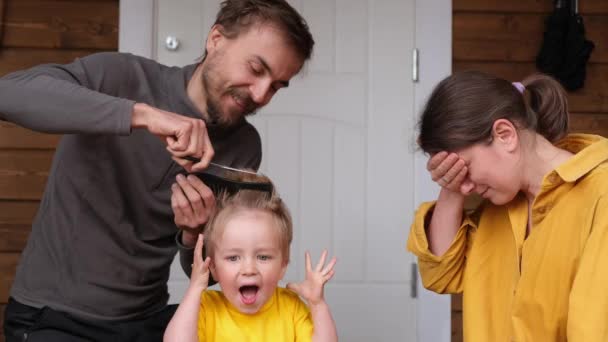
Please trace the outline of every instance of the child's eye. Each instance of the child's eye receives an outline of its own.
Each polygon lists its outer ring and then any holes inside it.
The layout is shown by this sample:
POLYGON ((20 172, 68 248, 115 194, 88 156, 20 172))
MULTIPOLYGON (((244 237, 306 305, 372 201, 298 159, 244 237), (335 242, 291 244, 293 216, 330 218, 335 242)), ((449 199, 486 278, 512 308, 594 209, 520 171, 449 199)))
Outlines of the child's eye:
POLYGON ((272 259, 272 257, 268 255, 260 255, 259 254, 258 259, 262 261, 267 261, 272 259))
POLYGON ((238 260, 238 256, 228 256, 227 255, 226 260, 231 261, 233 262, 238 260))

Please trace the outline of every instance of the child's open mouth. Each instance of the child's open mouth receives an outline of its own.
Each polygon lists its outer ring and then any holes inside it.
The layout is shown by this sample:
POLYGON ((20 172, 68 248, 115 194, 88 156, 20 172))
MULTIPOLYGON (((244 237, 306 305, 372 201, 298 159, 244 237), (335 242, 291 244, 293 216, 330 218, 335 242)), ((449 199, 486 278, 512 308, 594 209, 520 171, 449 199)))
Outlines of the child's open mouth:
POLYGON ((239 291, 241 295, 241 299, 244 304, 249 305, 253 304, 256 301, 259 288, 257 285, 246 285, 241 287, 240 286, 239 291))

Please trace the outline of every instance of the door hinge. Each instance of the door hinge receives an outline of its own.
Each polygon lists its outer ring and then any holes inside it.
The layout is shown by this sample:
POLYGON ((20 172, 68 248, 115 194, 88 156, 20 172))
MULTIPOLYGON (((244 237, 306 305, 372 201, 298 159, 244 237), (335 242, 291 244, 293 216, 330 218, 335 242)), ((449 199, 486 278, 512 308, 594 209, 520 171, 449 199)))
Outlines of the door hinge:
POLYGON ((417 298, 417 292, 418 274, 418 270, 416 262, 411 264, 410 291, 410 297, 413 298, 417 298))
POLYGON ((414 48, 412 54, 412 78, 413 82, 418 82, 419 80, 419 50, 416 48, 414 48))

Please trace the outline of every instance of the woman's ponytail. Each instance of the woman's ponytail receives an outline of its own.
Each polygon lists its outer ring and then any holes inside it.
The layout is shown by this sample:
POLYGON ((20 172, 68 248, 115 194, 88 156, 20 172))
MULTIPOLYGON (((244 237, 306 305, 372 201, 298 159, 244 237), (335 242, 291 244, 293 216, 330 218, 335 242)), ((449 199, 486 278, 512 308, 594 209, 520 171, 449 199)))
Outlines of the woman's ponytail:
POLYGON ((557 81, 550 77, 542 74, 535 74, 524 79, 522 83, 525 87, 524 95, 528 104, 528 110, 534 112, 529 114, 536 116, 536 131, 548 140, 553 143, 561 139, 568 133, 569 123, 569 114, 568 109, 567 96, 564 89, 557 81))

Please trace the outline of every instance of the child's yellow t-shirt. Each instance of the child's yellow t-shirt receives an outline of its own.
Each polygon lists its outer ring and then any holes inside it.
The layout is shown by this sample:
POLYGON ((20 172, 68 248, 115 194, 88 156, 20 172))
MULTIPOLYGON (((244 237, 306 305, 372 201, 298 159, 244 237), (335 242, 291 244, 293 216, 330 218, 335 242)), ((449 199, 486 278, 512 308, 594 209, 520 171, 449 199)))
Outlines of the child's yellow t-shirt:
POLYGON ((211 342, 216 341, 262 342, 312 341, 313 325, 309 309, 303 301, 293 292, 284 288, 277 287, 274 294, 262 308, 255 314, 251 315, 242 313, 232 306, 221 291, 204 291, 201 300, 198 324, 198 335, 199 341, 211 342))

